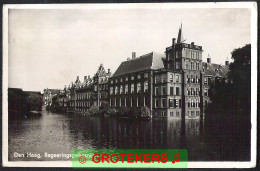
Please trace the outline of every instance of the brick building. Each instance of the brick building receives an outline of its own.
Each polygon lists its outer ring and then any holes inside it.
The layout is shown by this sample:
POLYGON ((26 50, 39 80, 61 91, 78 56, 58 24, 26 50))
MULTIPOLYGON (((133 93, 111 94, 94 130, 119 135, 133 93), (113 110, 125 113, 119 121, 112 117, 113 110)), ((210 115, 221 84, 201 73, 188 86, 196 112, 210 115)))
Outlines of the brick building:
POLYGON ((207 63, 202 62, 202 46, 196 45, 193 41, 189 44, 184 41, 182 30, 180 26, 177 41, 173 37, 171 46, 166 48, 165 55, 159 53, 153 52, 137 57, 134 51, 132 54, 132 59, 122 62, 114 74, 110 79, 109 84, 109 102, 110 106, 119 109, 123 107, 127 107, 139 112, 143 106, 147 106, 155 117, 183 118, 188 119, 204 117, 204 110, 210 100, 207 92, 209 88, 210 84, 206 83, 205 81, 222 79, 226 78, 228 70, 228 63, 226 60, 226 66, 210 63, 210 57, 207 63))
POLYGON ((97 71, 92 78, 85 76, 82 84, 78 76, 76 81, 71 83, 61 97, 60 102, 67 106, 68 111, 86 112, 92 106, 96 106, 100 107, 103 103, 108 103, 111 108, 115 108, 119 110, 123 108, 131 109, 132 112, 140 112, 143 107, 148 107, 154 117, 182 118, 189 119, 193 119, 204 118, 204 112, 210 102, 209 93, 210 86, 220 81, 227 81, 228 66, 230 62, 226 61, 224 65, 215 64, 211 63, 211 59, 208 55, 207 62, 202 62, 202 47, 192 42, 190 44, 185 42, 183 36, 182 25, 179 29, 177 40, 173 37, 171 46, 167 47, 164 54, 153 52, 137 57, 135 52, 132 52, 132 58, 122 62, 112 76, 110 70, 106 71, 102 63, 99 67, 97 71))
POLYGON ((81 84, 81 82, 78 75, 76 81, 71 83, 68 88, 67 95, 68 99, 67 101, 68 111, 86 112, 91 106, 95 106, 100 107, 104 102, 108 102, 108 81, 111 75, 110 69, 108 69, 107 73, 104 67, 102 63, 98 68, 97 72, 96 72, 92 78, 89 76, 84 76, 84 80, 81 84))

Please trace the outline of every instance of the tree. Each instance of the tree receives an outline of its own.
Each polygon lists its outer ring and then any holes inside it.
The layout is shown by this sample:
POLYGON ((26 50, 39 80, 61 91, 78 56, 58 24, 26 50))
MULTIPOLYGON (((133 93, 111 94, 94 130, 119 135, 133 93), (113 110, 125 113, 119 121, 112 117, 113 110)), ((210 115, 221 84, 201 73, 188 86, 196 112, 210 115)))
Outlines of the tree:
POLYGON ((235 62, 231 63, 229 68, 230 70, 228 75, 229 79, 233 81, 233 96, 237 111, 246 111, 250 113, 251 105, 251 44, 248 44, 244 46, 245 47, 235 49, 231 52, 233 61, 235 62))

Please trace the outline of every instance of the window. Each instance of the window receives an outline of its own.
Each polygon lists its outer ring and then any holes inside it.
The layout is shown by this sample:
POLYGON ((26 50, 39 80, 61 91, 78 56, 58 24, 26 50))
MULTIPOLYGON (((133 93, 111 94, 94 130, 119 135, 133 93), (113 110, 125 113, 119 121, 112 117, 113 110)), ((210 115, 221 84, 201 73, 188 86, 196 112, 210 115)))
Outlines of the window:
POLYGON ((127 78, 126 76, 125 81, 128 81, 128 77, 127 78))
POLYGON ((121 108, 122 104, 122 99, 120 97, 120 103, 119 105, 121 108))
POLYGON ((186 61, 185 64, 185 68, 188 69, 189 69, 189 61, 186 61))
POLYGON ((128 94, 128 84, 126 84, 125 87, 125 94, 128 94))
POLYGON ((144 84, 144 92, 148 92, 148 81, 145 81, 144 84))
POLYGON ((179 88, 180 87, 176 87, 176 95, 180 95, 179 88))
POLYGON ((97 91, 97 85, 94 86, 94 91, 97 91))
POLYGON ((125 101, 125 108, 127 105, 127 99, 126 97, 124 103, 125 101))
POLYGON ((165 116, 166 114, 166 112, 164 111, 162 111, 162 116, 165 116))
POLYGON ((133 98, 131 98, 131 107, 133 107, 133 102, 134 104, 133 99, 133 98))
POLYGON ((166 87, 164 86, 162 86, 162 95, 166 95, 166 87))
POLYGON ((196 112, 196 116, 199 116, 199 113, 201 112, 197 111, 196 112))
POLYGON ((120 88, 120 94, 123 94, 123 85, 121 85, 120 88))
POLYGON ((159 99, 155 99, 155 108, 158 108, 159 106, 159 99))
POLYGON ((195 63, 191 62, 191 70, 194 70, 194 64, 195 63))
POLYGON ((115 79, 115 83, 119 82, 118 81, 118 79, 115 79))
POLYGON ((166 106, 166 99, 164 97, 162 100, 162 108, 165 108, 166 106))
POLYGON ((180 63, 178 62, 176 62, 176 69, 180 69, 180 63))
POLYGON ((122 79, 121 77, 120 82, 123 82, 123 78, 122 79))
POLYGON ((174 99, 169 99, 169 108, 173 108, 174 106, 174 99))
POLYGON ((134 84, 131 84, 131 93, 134 93, 134 84))
POLYGON ((144 106, 148 105, 147 104, 147 97, 144 97, 144 106))
POLYGON ((170 82, 173 82, 173 74, 170 74, 170 82))
POLYGON ((111 80, 110 83, 113 84, 113 80, 111 80))
POLYGON ((204 96, 208 96, 208 90, 206 89, 204 89, 204 96))
POLYGON ((148 78, 148 73, 145 73, 144 76, 144 78, 148 78))
POLYGON ((180 113, 179 115, 179 111, 176 112, 176 117, 179 117, 180 113))
POLYGON ((199 63, 196 63, 196 70, 199 70, 199 63))
POLYGON ((159 91, 158 87, 155 87, 155 95, 159 95, 159 91))
POLYGON ((188 84, 190 80, 189 75, 186 75, 186 81, 188 84))
POLYGON ((134 76, 131 76, 131 80, 134 80, 134 76))
POLYGON ((190 52, 187 48, 186 53, 186 57, 189 58, 190 56, 190 52))
POLYGON ((118 94, 118 88, 119 87, 115 86, 115 94, 118 94))
POLYGON ((170 87, 170 95, 174 95, 174 87, 170 87))
POLYGON ((155 83, 159 83, 159 76, 157 74, 155 77, 155 83))
POLYGON ((137 83, 137 93, 141 93, 141 83, 137 83))
POLYGON ((179 75, 176 75, 176 82, 179 82, 179 75))
POLYGON ((141 79, 141 74, 138 74, 137 77, 139 79, 141 79))
POLYGON ((139 102, 140 104, 140 99, 141 98, 137 97, 137 107, 141 106, 140 105, 139 102))
POLYGON ((162 75, 161 80, 162 78, 162 83, 166 82, 166 76, 164 75, 162 75))
POLYGON ((206 77, 204 79, 204 85, 207 85, 207 81, 208 81, 206 77))
POLYGON ((117 104, 117 101, 115 97, 115 101, 114 105, 116 108, 117 104))
POLYGON ((170 112, 170 113, 171 118, 174 114, 174 112, 170 112))

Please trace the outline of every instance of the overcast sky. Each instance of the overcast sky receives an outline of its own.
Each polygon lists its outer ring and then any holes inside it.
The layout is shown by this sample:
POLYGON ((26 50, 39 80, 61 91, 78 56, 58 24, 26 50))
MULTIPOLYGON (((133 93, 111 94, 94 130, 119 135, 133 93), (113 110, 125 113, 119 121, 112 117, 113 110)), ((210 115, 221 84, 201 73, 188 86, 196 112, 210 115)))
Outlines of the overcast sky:
POLYGON ((179 27, 182 21, 184 39, 186 39, 186 43, 194 42, 203 47, 203 61, 205 61, 209 52, 213 63, 224 63, 227 57, 231 57, 230 52, 235 48, 241 47, 250 42, 250 13, 249 9, 158 9, 96 9, 66 10, 62 9, 56 10, 51 9, 31 10, 18 9, 9 11, 9 87, 21 88, 24 90, 41 91, 45 88, 64 88, 64 86, 75 80, 78 75, 82 81, 84 75, 93 75, 97 70, 98 66, 103 62, 105 69, 110 68, 114 73, 120 63, 130 57, 133 50, 139 56, 153 51, 157 52, 164 53, 166 47, 170 46, 172 38, 177 37, 179 27))

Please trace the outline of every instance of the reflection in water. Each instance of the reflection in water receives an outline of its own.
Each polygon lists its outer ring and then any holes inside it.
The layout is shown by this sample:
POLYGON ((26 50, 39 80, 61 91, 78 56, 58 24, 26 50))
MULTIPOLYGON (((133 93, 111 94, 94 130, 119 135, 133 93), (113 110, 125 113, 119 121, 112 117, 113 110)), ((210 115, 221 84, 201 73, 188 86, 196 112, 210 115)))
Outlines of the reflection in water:
MULTIPOLYGON (((73 149, 132 149, 136 148, 147 149, 188 149, 189 160, 196 161, 223 160, 223 156, 220 152, 220 148, 207 142, 205 138, 203 121, 197 120, 170 120, 164 119, 138 120, 126 118, 108 118, 87 117, 71 114, 61 114, 45 112, 42 117, 25 120, 10 121, 9 126, 9 160, 52 160, 48 158, 35 159, 35 158, 14 158, 14 152, 23 153, 27 153, 28 152, 44 154, 45 152, 50 153, 71 153, 73 149)), ((66 160, 63 158, 55 158, 55 160, 66 160)))

